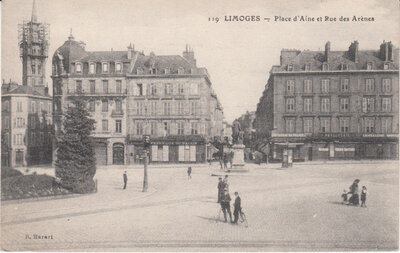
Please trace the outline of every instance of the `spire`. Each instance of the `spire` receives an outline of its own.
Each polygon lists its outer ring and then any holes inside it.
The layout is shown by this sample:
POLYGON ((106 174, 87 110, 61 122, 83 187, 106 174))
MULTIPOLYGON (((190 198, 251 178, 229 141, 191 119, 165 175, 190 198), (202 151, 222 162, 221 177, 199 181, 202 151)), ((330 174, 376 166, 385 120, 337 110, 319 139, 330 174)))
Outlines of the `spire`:
POLYGON ((36 2, 37 1, 33 0, 32 14, 31 18, 31 22, 33 23, 37 23, 37 11, 36 2))
POLYGON ((70 34, 68 38, 70 41, 73 40, 74 40, 74 38, 72 34, 72 28, 70 28, 70 34))

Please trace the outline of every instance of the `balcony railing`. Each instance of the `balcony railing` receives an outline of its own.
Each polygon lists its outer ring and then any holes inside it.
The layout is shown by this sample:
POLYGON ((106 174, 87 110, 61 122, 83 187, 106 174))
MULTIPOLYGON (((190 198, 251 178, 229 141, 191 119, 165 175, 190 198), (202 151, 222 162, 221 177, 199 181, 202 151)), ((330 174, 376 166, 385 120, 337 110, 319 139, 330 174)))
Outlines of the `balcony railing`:
POLYGON ((111 115, 114 116, 123 116, 124 114, 123 110, 112 110, 112 111, 111 115))
POLYGON ((126 90, 124 90, 120 92, 108 92, 98 91, 94 92, 86 91, 74 90, 76 91, 68 91, 67 94, 69 96, 126 96, 127 94, 126 90))

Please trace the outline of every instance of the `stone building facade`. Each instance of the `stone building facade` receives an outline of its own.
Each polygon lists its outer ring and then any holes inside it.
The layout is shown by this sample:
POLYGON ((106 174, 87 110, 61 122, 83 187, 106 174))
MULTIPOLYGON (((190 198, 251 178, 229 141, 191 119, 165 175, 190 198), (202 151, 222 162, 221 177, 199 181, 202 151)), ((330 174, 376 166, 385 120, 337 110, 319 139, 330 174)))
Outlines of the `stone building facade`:
POLYGON ((398 137, 399 129, 398 112, 399 72, 398 49, 394 48, 391 42, 383 42, 378 50, 359 50, 359 44, 356 40, 350 46, 348 51, 330 51, 330 42, 326 43, 324 51, 312 51, 282 50, 280 66, 272 66, 269 79, 257 108, 255 125, 259 136, 266 137, 271 146, 271 152, 270 156, 272 160, 281 160, 284 150, 292 152, 294 160, 373 158, 398 158, 398 137))
POLYGON ((93 134, 97 164, 101 165, 112 164, 131 164, 140 163, 143 151, 143 135, 150 135, 151 143, 150 162, 204 162, 207 156, 207 147, 209 138, 222 133, 222 108, 211 87, 211 83, 206 69, 197 67, 193 52, 187 48, 183 55, 157 56, 153 53, 148 56, 134 50, 132 43, 126 51, 118 51, 96 52, 86 51, 83 43, 75 41, 72 35, 53 55, 54 119, 57 135, 62 127, 62 116, 72 97, 78 96, 87 98, 89 110, 96 121, 96 129, 93 134), (185 156, 186 148, 189 156, 185 156))

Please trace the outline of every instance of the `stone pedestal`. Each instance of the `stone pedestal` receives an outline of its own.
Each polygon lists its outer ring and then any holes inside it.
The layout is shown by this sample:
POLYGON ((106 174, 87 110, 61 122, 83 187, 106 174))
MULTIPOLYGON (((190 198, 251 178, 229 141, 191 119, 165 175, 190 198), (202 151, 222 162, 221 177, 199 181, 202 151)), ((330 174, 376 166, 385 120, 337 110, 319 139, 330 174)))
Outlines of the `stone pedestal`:
POLYGON ((232 148, 233 155, 232 164, 232 168, 227 171, 232 172, 247 172, 248 170, 249 169, 245 168, 244 156, 244 152, 245 146, 242 144, 234 144, 232 148))

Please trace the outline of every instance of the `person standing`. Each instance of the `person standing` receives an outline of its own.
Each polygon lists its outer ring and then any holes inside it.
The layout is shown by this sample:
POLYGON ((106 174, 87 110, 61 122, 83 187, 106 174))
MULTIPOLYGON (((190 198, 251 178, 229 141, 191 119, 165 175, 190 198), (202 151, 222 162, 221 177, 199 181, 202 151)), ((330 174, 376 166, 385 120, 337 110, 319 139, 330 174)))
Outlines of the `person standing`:
POLYGON ((128 181, 127 172, 125 171, 123 175, 124 186, 123 189, 126 189, 127 181, 128 181))
POLYGON ((224 189, 228 191, 229 194, 229 188, 228 179, 228 175, 225 175, 223 182, 224 184, 224 189))
POLYGON ((192 168, 189 166, 187 170, 188 178, 188 180, 192 178, 191 177, 192 168))
POLYGON ((228 212, 230 218, 230 222, 232 222, 232 216, 230 208, 230 203, 231 199, 229 194, 227 190, 225 189, 220 202, 222 210, 224 214, 225 223, 226 222, 227 222, 226 212, 228 212))
POLYGON ((362 206, 366 207, 366 203, 365 205, 367 194, 367 190, 366 186, 364 186, 362 187, 361 196, 361 207, 364 207, 362 206))
POLYGON ((220 203, 221 202, 221 198, 223 194, 225 184, 224 186, 224 182, 223 182, 221 177, 219 177, 219 180, 217 188, 218 188, 218 199, 217 203, 220 203))
POLYGON ((227 154, 224 153, 223 157, 224 169, 225 171, 227 168, 228 159, 227 154))
POLYGON ((350 192, 352 195, 349 200, 349 204, 350 203, 354 205, 359 205, 359 197, 358 190, 359 192, 358 183, 361 181, 358 179, 356 179, 350 187, 350 192))
POLYGON ((236 196, 234 204, 234 219, 233 223, 236 224, 237 224, 239 216, 239 212, 241 211, 241 199, 239 195, 238 196, 238 192, 235 192, 235 196, 236 196))

